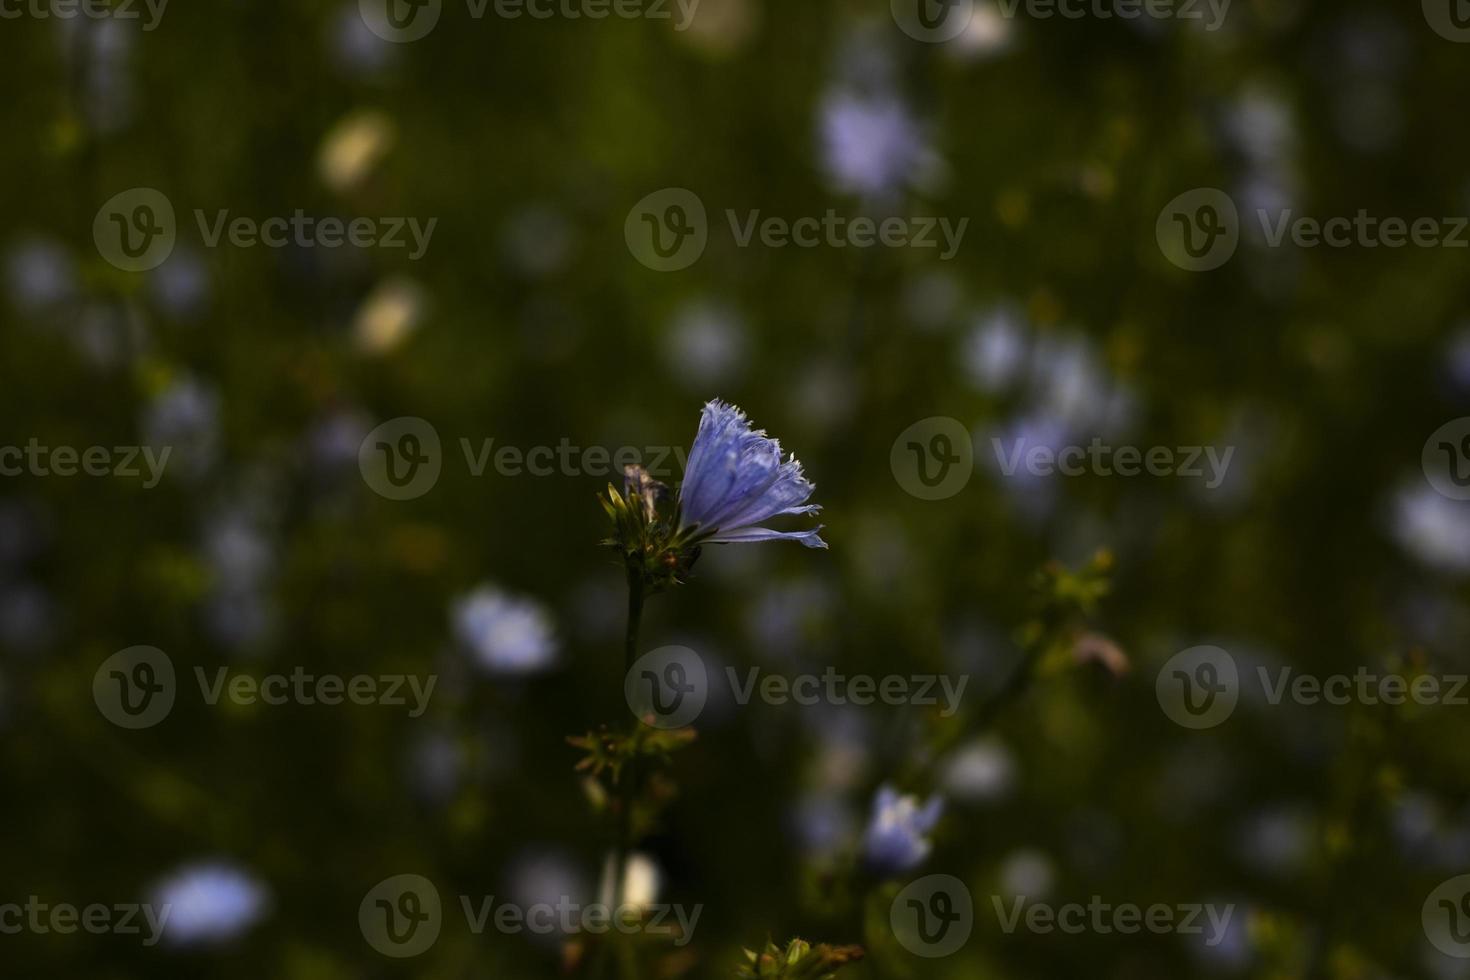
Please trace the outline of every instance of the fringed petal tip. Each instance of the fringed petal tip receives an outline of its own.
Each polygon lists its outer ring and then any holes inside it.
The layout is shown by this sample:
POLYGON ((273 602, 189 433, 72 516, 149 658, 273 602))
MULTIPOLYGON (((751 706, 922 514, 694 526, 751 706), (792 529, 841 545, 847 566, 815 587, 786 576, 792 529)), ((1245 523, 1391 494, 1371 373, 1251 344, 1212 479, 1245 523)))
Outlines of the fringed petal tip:
POLYGON ((818 536, 823 526, 797 531, 781 531, 760 527, 745 527, 727 531, 718 532, 706 540, 712 543, 748 543, 773 540, 791 540, 798 541, 808 548, 827 549, 829 545, 818 536))

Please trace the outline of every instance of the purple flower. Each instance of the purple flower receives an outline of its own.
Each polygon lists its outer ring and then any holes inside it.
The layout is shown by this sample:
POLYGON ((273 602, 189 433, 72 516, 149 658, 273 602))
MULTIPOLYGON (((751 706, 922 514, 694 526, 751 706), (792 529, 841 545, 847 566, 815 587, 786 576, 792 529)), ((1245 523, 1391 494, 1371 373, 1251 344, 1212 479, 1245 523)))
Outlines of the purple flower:
POLYGON ((692 530, 694 543, 735 543, 782 539, 800 540, 806 547, 827 548, 818 533, 822 528, 784 532, 757 525, 775 516, 816 513, 821 507, 804 504, 815 488, 803 475, 801 464, 791 455, 783 462, 779 441, 767 437, 763 430, 753 430, 742 410, 715 399, 704 406, 697 435, 689 456, 679 498, 680 529, 692 530))
POLYGON ((917 797, 900 794, 890 786, 884 785, 879 790, 875 799, 872 817, 864 838, 864 855, 869 866, 880 873, 901 874, 912 870, 922 864, 932 850, 932 844, 926 835, 932 831, 940 818, 943 806, 942 798, 934 797, 921 806, 917 797))
POLYGON ((209 862, 185 866, 163 881, 156 889, 154 903, 165 908, 167 916, 163 923, 165 939, 183 945, 220 942, 236 937, 254 925, 267 911, 269 896, 264 886, 247 872, 230 864, 209 862))
POLYGON ((829 94, 822 105, 821 131, 825 166, 832 184, 840 191, 875 196, 891 194, 905 185, 919 182, 925 170, 933 168, 932 155, 918 124, 901 101, 889 94, 863 95, 844 89, 829 94))

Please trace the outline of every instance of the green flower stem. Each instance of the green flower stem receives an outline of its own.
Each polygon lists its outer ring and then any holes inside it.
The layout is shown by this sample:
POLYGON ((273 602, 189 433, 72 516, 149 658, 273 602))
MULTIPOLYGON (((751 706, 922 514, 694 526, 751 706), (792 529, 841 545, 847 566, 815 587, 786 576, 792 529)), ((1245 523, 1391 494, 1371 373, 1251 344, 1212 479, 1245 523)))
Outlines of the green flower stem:
POLYGON ((631 670, 638 656, 638 640, 645 594, 643 569, 630 566, 628 570, 628 582, 629 590, 627 624, 625 638, 625 671, 631 670))
MULTIPOLYGON (((613 908, 620 906, 633 842, 633 811, 636 795, 635 791, 638 778, 638 761, 636 756, 625 764, 618 777, 618 824, 616 836, 612 894, 613 908)), ((631 670, 638 657, 638 643, 646 591, 643 569, 630 564, 628 570, 628 607, 625 637, 625 672, 631 670)), ((599 950, 593 976, 602 978, 611 944, 604 943, 599 950)), ((618 957, 619 969, 626 980, 637 980, 630 971, 627 957, 618 957)), ((640 720, 634 719, 632 732, 636 733, 640 720)))

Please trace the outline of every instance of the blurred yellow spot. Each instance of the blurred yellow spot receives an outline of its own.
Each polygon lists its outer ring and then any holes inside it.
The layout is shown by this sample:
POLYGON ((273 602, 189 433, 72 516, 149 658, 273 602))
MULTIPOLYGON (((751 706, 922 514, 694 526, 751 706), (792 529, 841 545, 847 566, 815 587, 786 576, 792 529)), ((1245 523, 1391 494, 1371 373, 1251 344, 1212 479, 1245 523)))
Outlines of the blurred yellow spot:
POLYGON ((418 572, 429 572, 441 566, 447 557, 448 549, 447 539, 442 528, 433 525, 417 524, 407 524, 394 529, 389 540, 389 552, 405 567, 418 572))
POLYGON ((356 314, 353 329, 356 345, 363 351, 375 354, 387 353, 398 347, 419 325, 425 305, 424 292, 421 286, 411 279, 396 277, 381 284, 369 294, 356 314))
POLYGON ((1008 227, 1017 228, 1029 219, 1029 197, 1025 191, 1014 189, 1002 192, 996 202, 996 210, 999 220, 1008 227))
POLYGON ((321 180, 336 193, 348 193, 361 185, 392 146, 396 135, 394 125, 385 114, 372 110, 361 110, 341 120, 325 137, 319 152, 318 167, 321 180))

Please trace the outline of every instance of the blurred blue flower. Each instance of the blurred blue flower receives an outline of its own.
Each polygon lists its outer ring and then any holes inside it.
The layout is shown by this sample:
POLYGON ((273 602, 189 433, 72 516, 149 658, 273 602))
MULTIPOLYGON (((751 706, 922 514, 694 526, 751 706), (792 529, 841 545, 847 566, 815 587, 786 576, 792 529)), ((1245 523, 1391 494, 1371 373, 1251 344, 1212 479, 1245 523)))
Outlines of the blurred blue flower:
POLYGON ((251 875, 232 865, 213 862, 188 865, 156 886, 153 902, 169 910, 162 930, 167 941, 185 945, 225 941, 241 934, 257 922, 266 913, 268 894, 264 886, 251 875))
POLYGON ((696 536, 698 542, 738 543, 780 539, 799 540, 807 547, 827 548, 818 534, 822 527, 785 533, 756 525, 775 516, 816 513, 821 507, 804 504, 815 488, 804 476, 800 462, 790 455, 783 463, 780 442, 767 437, 764 430, 754 430, 741 409, 714 399, 704 406, 697 435, 691 450, 680 495, 680 526, 699 529, 696 536))
POLYGON ((793 806, 789 819, 790 825, 803 852, 809 857, 820 860, 835 856, 854 832, 854 815, 839 795, 817 792, 802 796, 793 806))
POLYGON ((884 785, 878 790, 871 819, 864 838, 864 853, 867 865, 876 871, 887 874, 900 874, 916 869, 928 856, 933 846, 927 836, 935 827, 942 813, 943 801, 937 795, 922 806, 916 796, 901 795, 890 786, 884 785))
POLYGON ((505 674, 528 674, 549 668, 556 660, 558 644, 551 618, 543 608, 532 600, 511 596, 493 586, 482 585, 454 603, 452 617, 456 638, 475 658, 481 667, 492 673, 505 674))
POLYGON ((918 125, 904 104, 895 96, 885 93, 867 96, 840 89, 829 96, 823 103, 821 127, 825 167, 833 184, 838 190, 872 196, 884 195, 919 181, 926 170, 932 168, 932 154, 918 125))
POLYGON ((35 314, 53 309, 74 298, 77 288, 77 275, 74 261, 64 246, 50 239, 36 238, 19 243, 9 250, 5 258, 5 278, 12 305, 22 314, 35 314))
POLYGON ((960 356, 968 378, 975 387, 986 392, 998 392, 1010 385, 1020 372, 1029 353, 1030 341, 1017 315, 1009 308, 999 308, 980 317, 964 340, 960 356))
POLYGON ((221 397, 214 386, 191 375, 185 375, 176 379, 151 399, 144 412, 141 427, 149 444, 157 448, 168 447, 173 451, 172 465, 194 478, 203 475, 218 459, 220 447, 221 417, 221 397))

